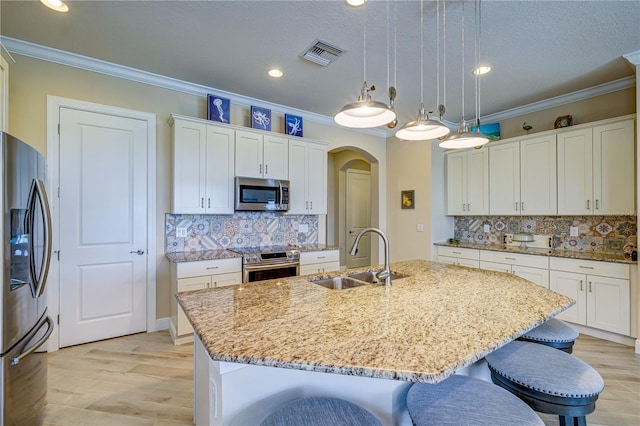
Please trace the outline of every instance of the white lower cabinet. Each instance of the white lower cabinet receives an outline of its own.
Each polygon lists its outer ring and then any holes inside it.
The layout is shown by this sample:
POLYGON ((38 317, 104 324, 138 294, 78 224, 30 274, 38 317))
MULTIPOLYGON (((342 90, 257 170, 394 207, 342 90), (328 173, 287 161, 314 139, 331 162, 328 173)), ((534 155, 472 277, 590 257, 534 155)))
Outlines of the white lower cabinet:
POLYGON ((550 258, 550 289, 575 299, 577 304, 557 316, 558 318, 578 324, 626 335, 630 335, 630 270, 628 265, 607 262, 587 261, 570 259, 550 258))
POLYGON ((488 251, 480 251, 480 269, 491 270, 510 273, 519 276, 545 288, 549 288, 549 260, 548 256, 527 255, 523 254, 488 251))
MULTIPOLYGON (((188 291, 192 291, 238 284, 242 283, 242 263, 241 258, 226 259, 171 263, 172 281, 172 294, 188 291)), ((174 296, 171 301, 172 311, 170 333, 175 345, 193 341, 193 329, 174 296)))
POLYGON ((322 273, 339 270, 340 269, 339 256, 339 250, 325 250, 321 251, 305 252, 300 253, 300 275, 306 275, 322 273))
POLYGON ((480 251, 475 249, 460 248, 454 247, 439 246, 437 249, 437 261, 443 263, 444 263, 475 268, 479 268, 480 251))

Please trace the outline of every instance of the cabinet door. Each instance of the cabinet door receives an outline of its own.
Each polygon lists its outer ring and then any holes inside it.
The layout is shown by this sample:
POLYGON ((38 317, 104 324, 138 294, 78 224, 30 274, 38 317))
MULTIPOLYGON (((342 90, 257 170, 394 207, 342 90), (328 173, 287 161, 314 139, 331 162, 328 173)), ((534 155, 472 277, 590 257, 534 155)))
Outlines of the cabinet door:
POLYGON ((593 153, 592 128, 557 133, 558 193, 558 215, 589 215, 593 213, 593 186, 592 169, 593 153))
POLYGON ((557 315, 557 318, 578 324, 586 325, 586 288, 587 284, 585 275, 576 273, 550 270, 549 273, 549 281, 550 289, 573 299, 576 300, 576 304, 563 312, 557 315))
POLYGON ((521 205, 520 182, 520 141, 508 143, 489 147, 489 154, 491 165, 489 173, 490 214, 494 215, 516 215, 520 214, 521 205))
POLYGON ((289 178, 288 167, 288 139, 269 135, 264 135, 263 158, 264 167, 263 174, 265 178, 286 180, 289 178))
POLYGON ((461 152, 457 153, 446 153, 446 159, 447 197, 447 215, 462 215, 466 214, 466 194, 467 190, 466 181, 466 152, 461 152))
MULTIPOLYGON (((211 283, 211 276, 201 276, 199 277, 183 278, 177 280, 177 284, 178 292, 204 289, 210 287, 211 283)), ((193 329, 179 304, 177 305, 177 318, 176 331, 178 336, 193 333, 193 329)))
POLYGON ((554 135, 520 141, 520 213, 524 215, 557 215, 557 178, 556 155, 556 137, 554 135))
POLYGON ((233 166, 234 162, 234 131, 230 129, 213 126, 208 126, 206 140, 206 186, 205 209, 207 214, 233 214, 234 210, 234 170, 233 166))
POLYGON ((306 214, 308 202, 306 198, 307 194, 307 183, 306 179, 307 163, 307 143, 300 141, 290 141, 289 146, 289 178, 290 184, 289 195, 290 199, 289 210, 289 214, 306 214))
POLYGON ((630 280, 587 275, 587 312, 586 325, 597 328, 625 335, 630 335, 630 280))
POLYGON ((263 177, 263 136, 260 134, 237 130, 235 140, 235 176, 260 178, 263 177))
POLYGON ((634 142, 634 120, 620 122, 593 127, 593 144, 594 148, 593 167, 594 199, 594 213, 608 215, 616 214, 627 215, 636 212, 635 194, 635 184, 634 161, 635 157, 634 142))
POLYGON ((242 284, 242 272, 233 272, 235 273, 219 274, 211 276, 211 287, 222 287, 231 285, 242 284))
POLYGON ((306 179, 307 181, 307 199, 309 202, 308 212, 315 215, 327 213, 327 207, 326 203, 327 193, 327 147, 319 144, 308 143, 308 158, 306 179))
POLYGON ((461 258, 457 258, 457 265, 469 267, 474 268, 478 268, 480 267, 479 262, 478 260, 473 260, 461 258))
POLYGON ((205 189, 206 173, 206 136, 207 128, 204 124, 185 121, 175 120, 173 127, 173 153, 174 157, 173 170, 174 177, 173 200, 173 213, 196 214, 205 214, 205 199, 206 193, 205 189))
POLYGON ((530 281, 545 288, 549 288, 549 273, 548 269, 543 269, 512 265, 512 272, 513 274, 530 281))
POLYGON ((476 215, 489 214, 489 188, 488 153, 487 149, 474 150, 467 152, 467 210, 466 215, 476 215))
POLYGON ((9 65, 7 61, 0 55, 0 131, 8 132, 8 113, 9 107, 8 96, 9 84, 9 65))
POLYGON ((498 263, 494 262, 480 261, 480 269, 501 272, 511 273, 511 265, 498 263))

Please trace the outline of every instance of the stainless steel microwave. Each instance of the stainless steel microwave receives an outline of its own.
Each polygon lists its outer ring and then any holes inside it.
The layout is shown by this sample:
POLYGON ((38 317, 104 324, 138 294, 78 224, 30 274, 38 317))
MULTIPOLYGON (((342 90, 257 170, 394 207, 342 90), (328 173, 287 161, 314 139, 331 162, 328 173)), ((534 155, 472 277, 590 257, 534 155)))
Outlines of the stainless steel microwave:
POLYGON ((235 177, 235 211, 287 211, 289 208, 289 181, 285 180, 267 179, 240 177, 235 177))

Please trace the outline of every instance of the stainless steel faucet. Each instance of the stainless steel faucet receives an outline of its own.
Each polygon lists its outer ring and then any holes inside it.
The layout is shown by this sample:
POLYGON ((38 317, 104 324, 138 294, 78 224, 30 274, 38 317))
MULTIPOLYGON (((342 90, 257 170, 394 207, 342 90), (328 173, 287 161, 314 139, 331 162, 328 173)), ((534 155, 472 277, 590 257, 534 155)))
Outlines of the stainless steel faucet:
POLYGON ((389 242, 387 237, 381 229, 375 228, 366 228, 360 231, 356 237, 352 249, 351 247, 350 255, 355 256, 358 250, 357 247, 361 238, 364 233, 370 232, 377 233, 382 239, 384 243, 385 249, 384 269, 375 273, 376 277, 380 280, 384 280, 386 286, 391 286, 391 277, 389 257, 389 242))

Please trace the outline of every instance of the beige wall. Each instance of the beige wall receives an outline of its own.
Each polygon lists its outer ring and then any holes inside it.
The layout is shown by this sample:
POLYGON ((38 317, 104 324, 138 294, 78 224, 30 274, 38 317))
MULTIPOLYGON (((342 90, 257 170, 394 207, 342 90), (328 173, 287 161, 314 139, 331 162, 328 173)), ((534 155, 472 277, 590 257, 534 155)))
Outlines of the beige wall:
POLYGON ((556 118, 560 116, 571 115, 573 119, 573 125, 580 124, 636 113, 636 89, 632 87, 627 89, 606 94, 576 102, 571 103, 500 121, 501 138, 503 139, 525 135, 526 131, 522 129, 523 121, 534 127, 530 132, 534 133, 553 129, 556 118))
POLYGON ((401 141, 393 137, 387 140, 388 188, 387 195, 388 201, 388 223, 391 245, 391 261, 397 261, 415 259, 431 259, 431 146, 432 142, 424 141, 401 141), (401 209, 400 203, 402 190, 415 190, 415 209, 401 209), (424 226, 424 232, 419 232, 415 229, 419 223, 424 226))
MULTIPOLYGON (((164 216, 170 206, 171 171, 170 130, 167 121, 171 113, 204 118, 206 114, 206 99, 202 96, 197 96, 121 79, 23 56, 15 55, 16 63, 12 65, 9 87, 10 99, 9 125, 13 135, 29 143, 46 155, 46 121, 47 95, 56 96, 141 111, 155 113, 157 117, 157 254, 157 318, 169 317, 170 307, 169 265, 164 256, 164 216)), ((330 151, 345 146, 366 152, 382 164, 374 168, 376 175, 381 177, 374 182, 381 196, 375 197, 376 221, 387 222, 384 210, 386 202, 386 149, 384 137, 351 131, 325 124, 304 120, 304 137, 328 142, 330 151)), ((249 112, 246 106, 232 104, 232 124, 245 125, 249 124, 249 112)), ((273 112, 272 131, 282 131, 282 113, 273 112)))

